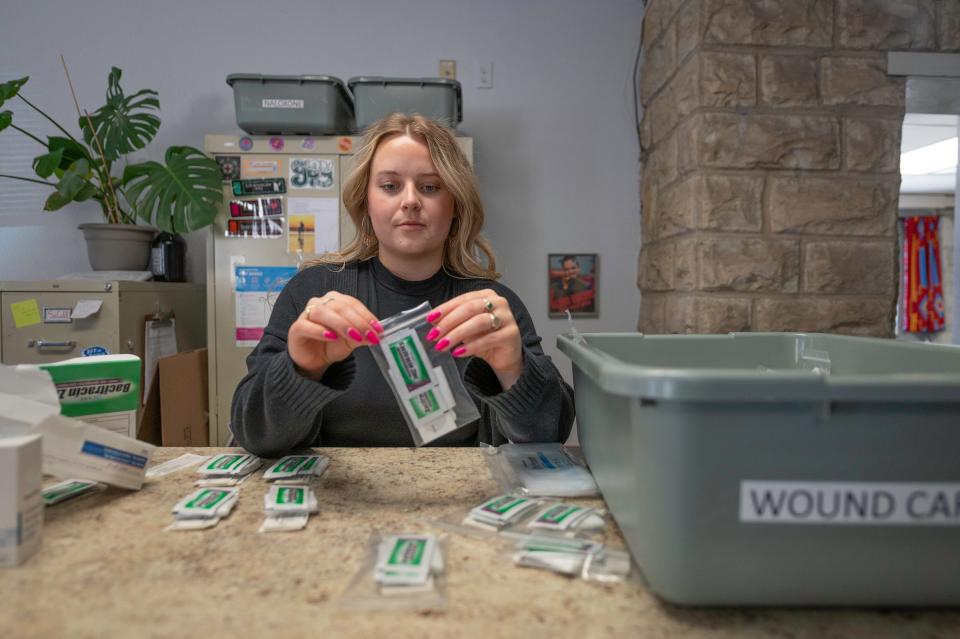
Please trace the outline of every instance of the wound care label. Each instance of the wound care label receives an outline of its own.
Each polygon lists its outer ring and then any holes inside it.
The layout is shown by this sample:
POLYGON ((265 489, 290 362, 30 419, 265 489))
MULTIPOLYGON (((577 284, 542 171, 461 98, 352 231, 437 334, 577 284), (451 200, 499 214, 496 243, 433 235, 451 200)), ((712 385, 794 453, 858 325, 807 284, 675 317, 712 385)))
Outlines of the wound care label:
POLYGON ((744 480, 740 484, 739 521, 753 523, 837 525, 865 525, 960 526, 960 483, 929 483, 831 482, 781 481, 744 480))

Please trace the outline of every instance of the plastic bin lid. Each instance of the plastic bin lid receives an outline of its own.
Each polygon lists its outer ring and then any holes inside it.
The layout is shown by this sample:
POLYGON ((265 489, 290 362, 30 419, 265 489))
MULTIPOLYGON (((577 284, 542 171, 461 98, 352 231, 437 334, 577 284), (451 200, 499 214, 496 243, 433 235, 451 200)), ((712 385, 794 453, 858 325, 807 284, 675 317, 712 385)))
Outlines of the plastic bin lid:
POLYGON ((337 77, 324 75, 270 75, 239 73, 236 73, 227 75, 226 83, 232 87, 235 81, 251 81, 264 83, 269 82, 297 82, 302 84, 309 83, 318 83, 334 85, 345 97, 349 98, 345 83, 337 77))
POLYGON ((352 91, 353 86, 360 84, 377 84, 381 85, 392 84, 431 85, 447 85, 455 88, 458 95, 461 93, 461 85, 459 81, 453 79, 443 78, 410 78, 394 77, 372 76, 357 76, 349 79, 347 83, 352 91))

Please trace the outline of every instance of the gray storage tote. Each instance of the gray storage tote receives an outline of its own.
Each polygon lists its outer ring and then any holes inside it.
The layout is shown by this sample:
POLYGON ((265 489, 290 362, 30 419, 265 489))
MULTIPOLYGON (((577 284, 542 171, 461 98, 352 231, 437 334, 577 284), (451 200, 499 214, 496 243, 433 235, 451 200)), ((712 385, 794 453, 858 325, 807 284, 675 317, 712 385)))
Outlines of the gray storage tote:
POLYGON ((444 78, 400 78, 378 77, 356 77, 348 80, 348 85, 354 97, 357 130, 362 130, 379 119, 394 112, 400 112, 410 115, 416 113, 442 122, 453 129, 462 121, 462 95, 461 86, 458 81, 444 78))
POLYGON ((285 76, 281 75, 230 74, 225 81, 234 89, 235 108, 238 126, 252 135, 282 134, 295 135, 330 135, 351 133, 353 125, 353 104, 342 81, 332 76, 318 75, 285 76))
POLYGON ((608 333, 558 337, 558 347, 573 360, 579 436, 585 457, 651 589, 668 601, 686 605, 955 606, 960 604, 960 348, 880 339, 812 334, 646 335, 608 333))

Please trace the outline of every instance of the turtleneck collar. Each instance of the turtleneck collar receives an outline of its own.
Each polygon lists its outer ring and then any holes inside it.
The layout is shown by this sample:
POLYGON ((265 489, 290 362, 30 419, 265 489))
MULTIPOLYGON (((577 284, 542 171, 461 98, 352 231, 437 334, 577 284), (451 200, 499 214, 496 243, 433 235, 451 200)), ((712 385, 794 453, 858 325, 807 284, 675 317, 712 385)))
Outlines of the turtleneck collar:
POLYGON ((434 290, 446 281, 448 277, 442 267, 432 276, 424 280, 412 281, 401 278, 394 274, 386 267, 382 263, 376 255, 370 261, 372 273, 379 284, 399 294, 414 296, 424 296, 434 290))

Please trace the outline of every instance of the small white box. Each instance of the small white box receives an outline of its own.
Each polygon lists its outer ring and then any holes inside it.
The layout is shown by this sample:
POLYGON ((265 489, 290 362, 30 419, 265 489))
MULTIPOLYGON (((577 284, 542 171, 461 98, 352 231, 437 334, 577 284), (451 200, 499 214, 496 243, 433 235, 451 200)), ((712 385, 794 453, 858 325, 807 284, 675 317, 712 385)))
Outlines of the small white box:
POLYGON ((44 506, 41 493, 42 485, 42 449, 40 436, 35 435, 0 438, 0 567, 10 567, 19 565, 39 550, 41 544, 44 506))
POLYGON ((143 483, 146 469, 155 447, 151 444, 127 437, 94 425, 59 415, 52 415, 38 424, 34 430, 43 435, 43 472, 62 478, 81 478, 105 483, 128 489, 139 490, 143 483))

